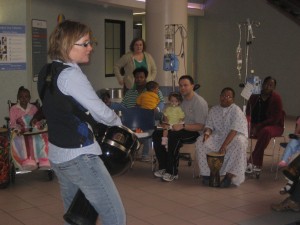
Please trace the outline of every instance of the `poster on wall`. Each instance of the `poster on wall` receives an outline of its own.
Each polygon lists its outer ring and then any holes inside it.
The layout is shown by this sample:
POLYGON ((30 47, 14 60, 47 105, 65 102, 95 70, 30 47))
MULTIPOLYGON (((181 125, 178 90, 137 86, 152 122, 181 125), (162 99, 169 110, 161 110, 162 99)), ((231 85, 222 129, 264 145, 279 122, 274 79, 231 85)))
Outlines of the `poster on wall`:
POLYGON ((36 19, 32 20, 32 62, 33 80, 37 82, 38 74, 43 66, 47 63, 47 22, 43 20, 34 20, 36 19))
POLYGON ((23 25, 0 25, 0 71, 13 70, 26 70, 26 45, 25 26, 23 25))

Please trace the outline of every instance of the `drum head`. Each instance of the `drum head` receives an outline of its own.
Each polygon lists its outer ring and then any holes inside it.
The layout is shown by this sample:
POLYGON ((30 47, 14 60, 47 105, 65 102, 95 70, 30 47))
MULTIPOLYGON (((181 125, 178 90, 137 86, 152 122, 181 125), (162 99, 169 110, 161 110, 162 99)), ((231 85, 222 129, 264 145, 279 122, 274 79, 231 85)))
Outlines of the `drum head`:
POLYGON ((207 153, 207 156, 210 157, 224 157, 225 154, 222 154, 218 152, 211 152, 207 153))
POLYGON ((102 150, 102 154, 100 157, 103 161, 107 169, 112 176, 120 175, 126 172, 130 168, 132 164, 134 151, 131 151, 129 154, 125 152, 121 151, 117 148, 108 144, 104 143, 100 144, 102 150))

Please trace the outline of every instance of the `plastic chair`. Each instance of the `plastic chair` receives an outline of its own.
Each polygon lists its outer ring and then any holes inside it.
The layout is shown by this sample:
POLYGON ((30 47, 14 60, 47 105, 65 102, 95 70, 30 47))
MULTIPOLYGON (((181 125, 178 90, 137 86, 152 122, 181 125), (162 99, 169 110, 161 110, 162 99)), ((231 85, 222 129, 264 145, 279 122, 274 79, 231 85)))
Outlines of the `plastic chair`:
MULTIPOLYGON (((180 148, 179 159, 186 161, 188 161, 188 166, 191 167, 193 162, 194 161, 195 161, 197 156, 196 152, 195 143, 197 139, 196 137, 196 139, 188 141, 182 142, 182 147, 180 148), (191 147, 190 149, 189 145, 192 145, 192 153, 191 151, 191 147)), ((193 178, 197 177, 196 176, 196 164, 198 163, 194 163, 193 166, 193 178)))
POLYGON ((137 135, 141 141, 148 139, 152 139, 152 134, 154 130, 155 124, 154 110, 142 109, 144 108, 137 107, 133 107, 127 109, 122 112, 122 121, 123 125, 130 129, 134 131, 138 128, 142 130, 144 132, 142 133, 137 135))
MULTIPOLYGON (((10 156, 10 160, 12 165, 11 166, 11 172, 10 170, 11 178, 11 182, 14 183, 15 181, 15 175, 18 174, 27 173, 32 171, 19 171, 15 168, 11 154, 10 156)), ((48 178, 50 181, 53 180, 54 176, 54 171, 51 169, 47 169, 49 170, 46 170, 48 178)), ((9 137, 11 136, 10 134, 11 132, 9 128, 10 128, 10 119, 9 117, 5 117, 5 118, 7 125, 9 136, 9 137)), ((34 105, 39 109, 41 108, 39 100, 37 99, 36 101, 32 102, 29 103, 34 105)), ((11 108, 11 107, 17 104, 18 103, 12 102, 9 99, 8 102, 7 101, 9 112, 11 108)))
POLYGON ((281 150, 283 149, 281 143, 285 143, 286 141, 286 139, 284 135, 280 135, 282 136, 274 137, 272 138, 273 142, 272 149, 272 154, 268 155, 269 154, 264 154, 267 156, 272 156, 272 159, 271 172, 273 172, 274 163, 276 163, 275 166, 276 166, 275 175, 275 180, 279 179, 278 178, 278 174, 279 168, 278 164, 280 160, 280 157, 282 153, 281 150), (283 142, 279 142, 277 153, 276 152, 276 139, 277 139, 279 138, 283 139, 283 142))
POLYGON ((193 140, 191 141, 181 143, 183 144, 183 145, 180 149, 179 156, 180 159, 188 162, 188 166, 192 166, 193 159, 192 154, 193 153, 188 152, 184 152, 184 150, 182 150, 185 144, 186 145, 194 144, 196 141, 197 140, 193 140))
MULTIPOLYGON (((279 136, 273 137, 271 138, 270 142, 272 142, 272 148, 271 146, 272 152, 271 154, 264 153, 264 156, 270 156, 272 157, 271 172, 273 172, 273 168, 275 163, 276 163, 275 180, 279 179, 278 178, 278 173, 279 169, 278 164, 280 160, 281 151, 282 147, 280 143, 284 143, 286 142, 285 133, 283 130, 283 134, 279 136), (275 152, 276 148, 276 140, 280 138, 283 139, 283 142, 279 142, 278 146, 277 150, 278 149, 277 153, 275 152)), ((253 141, 257 138, 251 138, 249 134, 250 144, 250 153, 249 151, 250 157, 251 157, 253 149, 253 141)), ((253 174, 258 180, 261 172, 253 172, 253 174)), ((283 111, 284 119, 285 121, 285 111, 283 111)), ((285 122, 284 124, 284 131, 285 129, 285 122)), ((250 127, 249 129, 250 132, 250 127)), ((250 126, 250 124, 248 125, 250 126)))
POLYGON ((127 109, 123 111, 122 116, 122 121, 123 125, 134 131, 138 128, 142 129, 144 132, 153 131, 155 126, 154 111, 152 110, 145 109, 138 107, 133 107, 127 109))

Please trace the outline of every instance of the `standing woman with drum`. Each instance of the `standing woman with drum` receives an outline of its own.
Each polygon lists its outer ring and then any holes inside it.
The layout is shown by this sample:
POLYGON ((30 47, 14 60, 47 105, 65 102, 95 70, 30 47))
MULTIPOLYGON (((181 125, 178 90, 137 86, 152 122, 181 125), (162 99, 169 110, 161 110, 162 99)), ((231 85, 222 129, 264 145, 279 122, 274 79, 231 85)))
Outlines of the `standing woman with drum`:
POLYGON ((90 28, 85 25, 78 22, 65 20, 57 26, 50 36, 48 53, 53 62, 45 66, 39 74, 38 87, 39 94, 43 102, 43 111, 47 120, 49 140, 49 159, 52 167, 59 180, 65 211, 67 211, 77 191, 80 189, 98 213, 101 220, 101 224, 108 225, 122 225, 126 224, 126 217, 124 208, 118 192, 108 171, 99 156, 102 153, 99 145, 95 139, 90 126, 83 117, 89 114, 97 121, 105 124, 109 126, 116 126, 121 125, 120 118, 99 99, 87 78, 78 65, 88 63, 93 47, 91 32, 90 28))
POLYGON ((129 89, 133 88, 134 84, 134 80, 133 71, 137 68, 143 67, 147 69, 148 73, 147 81, 154 81, 157 73, 157 68, 155 63, 152 57, 149 53, 145 52, 146 48, 145 41, 141 38, 136 38, 131 41, 130 47, 130 51, 124 55, 118 60, 114 66, 114 72, 117 79, 120 85, 124 87, 124 93, 129 89), (123 69, 124 74, 120 74, 123 69))
POLYGON ((198 139, 196 143, 197 157, 201 175, 203 178, 203 183, 208 185, 210 173, 207 161, 207 154, 211 152, 217 152, 224 155, 224 161, 220 171, 220 175, 226 175, 219 186, 227 189, 231 184, 240 185, 245 179, 245 171, 247 162, 246 159, 246 151, 248 144, 248 136, 247 121, 245 116, 239 107, 234 103, 235 91, 231 88, 227 87, 221 91, 220 100, 220 104, 215 106, 210 109, 204 130, 204 133, 198 139))

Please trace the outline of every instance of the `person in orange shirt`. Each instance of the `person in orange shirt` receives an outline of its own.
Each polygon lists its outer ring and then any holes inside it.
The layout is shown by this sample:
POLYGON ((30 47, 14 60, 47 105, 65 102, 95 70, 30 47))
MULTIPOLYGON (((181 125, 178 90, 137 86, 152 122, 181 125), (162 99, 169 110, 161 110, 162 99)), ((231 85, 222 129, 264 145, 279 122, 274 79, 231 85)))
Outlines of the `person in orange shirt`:
POLYGON ((150 81, 146 83, 146 91, 140 94, 137 99, 137 105, 142 108, 147 109, 153 110, 157 108, 160 101, 160 99, 158 95, 159 88, 159 84, 157 82, 153 81, 150 81))

